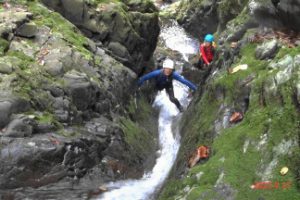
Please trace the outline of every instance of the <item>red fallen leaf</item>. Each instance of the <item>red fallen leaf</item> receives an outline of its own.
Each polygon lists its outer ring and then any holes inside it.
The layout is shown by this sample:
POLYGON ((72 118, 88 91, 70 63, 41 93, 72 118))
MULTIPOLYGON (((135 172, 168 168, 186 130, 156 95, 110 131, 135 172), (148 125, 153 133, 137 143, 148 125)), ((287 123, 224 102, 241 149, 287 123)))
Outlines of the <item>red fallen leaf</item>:
POLYGON ((209 157, 209 148, 207 146, 201 145, 203 146, 198 147, 197 152, 201 160, 203 157, 204 159, 209 157))
POLYGON ((43 56, 47 56, 45 55, 49 54, 49 50, 46 48, 44 48, 40 50, 40 55, 43 56))
POLYGON ((258 182, 252 185, 251 186, 252 189, 261 190, 268 189, 272 189, 272 182, 268 181, 264 181, 262 182, 258 182))
POLYGON ((195 166, 198 162, 200 159, 200 157, 197 151, 194 151, 192 155, 190 157, 188 161, 188 167, 191 168, 195 166))
POLYGON ((200 146, 190 155, 188 162, 188 167, 191 168, 197 164, 201 159, 207 159, 209 156, 210 152, 208 147, 204 145, 200 146))
POLYGON ((230 123, 235 123, 240 121, 244 118, 243 117, 242 113, 238 112, 234 112, 230 118, 230 123))

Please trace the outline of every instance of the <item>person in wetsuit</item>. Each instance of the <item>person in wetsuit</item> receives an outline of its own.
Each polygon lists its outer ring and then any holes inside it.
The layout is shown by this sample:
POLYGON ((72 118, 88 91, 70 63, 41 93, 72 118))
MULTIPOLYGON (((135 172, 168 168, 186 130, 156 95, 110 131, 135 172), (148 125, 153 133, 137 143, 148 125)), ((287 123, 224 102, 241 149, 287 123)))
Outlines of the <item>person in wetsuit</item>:
POLYGON ((214 36, 210 34, 207 34, 204 39, 204 43, 202 44, 200 44, 199 51, 199 61, 197 65, 198 68, 203 69, 208 68, 206 67, 210 66, 210 65, 214 58, 215 50, 214 36))
POLYGON ((138 82, 138 86, 140 86, 146 81, 153 78, 156 78, 156 89, 161 91, 161 90, 165 89, 168 95, 171 102, 174 103, 181 113, 183 111, 183 107, 181 105, 179 101, 174 95, 173 83, 173 79, 174 79, 186 85, 191 89, 194 91, 198 88, 194 85, 194 84, 184 78, 176 72, 174 70, 174 63, 171 59, 166 59, 163 63, 163 69, 159 69, 149 73, 141 77, 138 82))

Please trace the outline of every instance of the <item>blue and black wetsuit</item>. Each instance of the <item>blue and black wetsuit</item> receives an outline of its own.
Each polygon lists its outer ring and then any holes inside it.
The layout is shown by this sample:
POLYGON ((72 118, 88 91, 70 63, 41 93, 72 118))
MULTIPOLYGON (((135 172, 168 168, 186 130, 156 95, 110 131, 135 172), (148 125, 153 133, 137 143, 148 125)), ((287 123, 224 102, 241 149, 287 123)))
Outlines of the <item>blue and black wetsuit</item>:
POLYGON ((173 79, 174 79, 188 86, 190 89, 194 90, 198 89, 197 88, 194 84, 189 81, 185 79, 180 75, 176 72, 171 72, 173 73, 169 76, 167 76, 163 73, 163 69, 158 69, 141 77, 138 82, 139 87, 140 86, 147 80, 154 78, 156 78, 156 87, 159 91, 160 90, 166 89, 166 91, 169 96, 170 101, 174 103, 180 111, 181 109, 182 111, 182 107, 180 103, 177 98, 176 99, 174 95, 173 84, 173 79))

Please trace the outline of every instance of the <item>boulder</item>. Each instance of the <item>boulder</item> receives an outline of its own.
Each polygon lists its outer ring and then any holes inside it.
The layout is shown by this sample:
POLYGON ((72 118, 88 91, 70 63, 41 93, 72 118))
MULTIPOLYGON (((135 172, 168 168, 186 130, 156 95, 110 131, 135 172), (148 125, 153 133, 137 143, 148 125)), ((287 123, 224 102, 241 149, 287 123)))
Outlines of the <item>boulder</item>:
POLYGON ((14 39, 10 44, 9 51, 12 51, 21 52, 27 56, 32 58, 33 60, 35 57, 35 55, 38 50, 38 46, 37 46, 34 44, 30 43, 30 41, 28 40, 22 39, 20 43, 20 38, 16 39, 15 37, 14 39))
POLYGON ((187 31, 195 37, 202 39, 206 33, 213 33, 217 31, 219 32, 223 31, 226 27, 227 22, 233 19, 241 13, 247 1, 240 1, 218 0, 201 0, 203 1, 195 0, 189 1, 182 1, 176 14, 177 14, 176 18, 179 24, 183 26, 187 31))
POLYGON ((10 117, 12 113, 12 103, 8 101, 0 101, 0 127, 2 128, 10 121, 10 117))
POLYGON ((198 38, 203 38, 205 34, 209 33, 213 33, 217 30, 219 22, 217 10, 218 6, 215 0, 213 1, 209 1, 205 0, 200 3, 196 0, 194 0, 190 2, 189 1, 183 2, 178 13, 177 20, 179 24, 183 26, 186 30, 194 36, 198 38))
POLYGON ((21 25, 29 21, 29 18, 32 17, 32 13, 23 11, 17 12, 13 11, 15 10, 8 9, 8 10, 1 11, 0 16, 0 37, 10 40, 13 38, 14 34, 14 30, 18 28, 21 25))
POLYGON ((250 16, 249 9, 245 8, 244 8, 242 12, 237 16, 226 24, 226 29, 222 32, 221 32, 218 43, 231 42, 235 42, 241 40, 244 36, 247 31, 247 30, 258 27, 258 23, 250 16))
POLYGON ((85 1, 83 0, 61 0, 61 3, 64 10, 64 15, 65 13, 66 18, 70 19, 70 21, 74 22, 74 23, 82 21, 85 10, 85 1))
POLYGON ((122 1, 129 7, 127 8, 131 11, 134 11, 144 13, 150 13, 157 12, 157 8, 155 6, 151 1, 139 0, 124 0, 126 1, 122 1))
POLYGON ((5 74, 11 74, 13 72, 13 68, 11 63, 8 62, 4 63, 6 62, 2 62, 5 60, 0 60, 0 73, 5 74))
POLYGON ((83 73, 77 72, 73 70, 64 75, 64 80, 66 84, 66 88, 65 89, 67 94, 71 97, 72 101, 79 111, 80 110, 85 110, 89 107, 95 104, 96 100, 96 94, 98 90, 98 88, 87 79, 87 75, 83 73))
POLYGON ((64 74, 63 63, 58 60, 47 60, 45 63, 45 67, 44 65, 46 72, 47 72, 52 76, 62 76, 64 74))
POLYGON ((296 31, 300 31, 300 20, 298 16, 300 15, 300 1, 298 0, 284 0, 286 1, 281 0, 276 3, 273 3, 270 1, 253 0, 252 2, 251 0, 250 8, 254 17, 257 21, 260 24, 267 27, 276 28, 280 28, 291 29, 296 31))
POLYGON ((120 57, 129 61, 132 59, 128 51, 124 46, 117 42, 111 42, 110 44, 109 42, 108 49, 111 50, 116 55, 119 57, 120 57))
POLYGON ((69 113, 68 111, 62 110, 55 110, 54 113, 54 115, 59 122, 64 123, 68 123, 70 118, 69 113))
POLYGON ((19 27, 16 31, 16 35, 23 37, 30 38, 35 37, 35 34, 36 36, 38 30, 36 24, 32 22, 28 22, 30 23, 25 23, 19 27))
POLYGON ((97 6, 91 5, 81 0, 72 1, 68 0, 57 1, 42 0, 49 7, 60 13, 69 20, 75 24, 79 28, 89 37, 95 41, 101 41, 105 47, 111 50, 113 57, 137 73, 141 72, 145 66, 144 63, 150 59, 155 49, 160 29, 158 24, 159 20, 155 9, 152 9, 153 5, 152 3, 138 3, 135 1, 126 1, 125 4, 121 3, 101 3, 97 6), (133 12, 131 12, 126 5, 126 3, 136 5, 133 12))
POLYGON ((279 85, 284 83, 291 79, 293 68, 293 67, 294 66, 290 65, 285 68, 285 69, 278 72, 275 77, 276 81, 277 84, 279 85))
POLYGON ((264 43, 256 48, 256 58, 261 60, 274 58, 277 52, 279 46, 277 40, 274 39, 274 40, 269 41, 264 43))
POLYGON ((3 140, 4 147, 1 150, 0 159, 1 161, 0 172, 8 172, 0 174, 0 189, 16 188, 21 187, 40 187, 52 183, 59 184, 59 181, 65 178, 64 182, 65 184, 70 181, 68 177, 75 179, 83 177, 93 165, 94 166, 102 157, 101 152, 106 148, 108 144, 98 142, 97 139, 92 136, 86 136, 86 138, 70 139, 57 135, 51 134, 42 135, 31 138, 24 138, 19 140, 15 139, 14 140, 8 139, 3 140))
POLYGON ((4 136, 13 137, 28 137, 32 135, 33 131, 33 120, 25 116, 19 116, 15 118, 15 119, 11 121, 5 129, 5 131, 3 134, 4 136))
POLYGON ((283 70, 287 67, 289 67, 293 66, 294 62, 294 58, 290 55, 287 55, 281 59, 277 62, 271 62, 268 66, 269 69, 278 69, 283 70))
POLYGON ((14 97, 12 97, 8 94, 4 94, 6 93, 4 91, 1 95, 0 93, 0 128, 2 128, 7 125, 7 124, 10 120, 10 116, 15 113, 23 112, 27 111, 30 107, 29 103, 26 100, 14 97))
POLYGON ((53 85, 51 85, 46 88, 49 92, 50 90, 51 95, 54 97, 60 97, 64 95, 64 93, 63 88, 62 90, 59 86, 53 85))

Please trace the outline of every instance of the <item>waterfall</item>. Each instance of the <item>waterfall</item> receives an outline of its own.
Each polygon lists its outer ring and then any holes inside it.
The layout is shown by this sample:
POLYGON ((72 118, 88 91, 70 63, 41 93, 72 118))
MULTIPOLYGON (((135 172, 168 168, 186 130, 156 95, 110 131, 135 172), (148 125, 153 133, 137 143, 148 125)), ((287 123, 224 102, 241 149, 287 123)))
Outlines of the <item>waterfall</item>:
MULTIPOLYGON (((127 180, 114 182, 107 184, 107 187, 113 189, 103 194, 99 199, 110 200, 139 200, 152 199, 155 191, 159 190, 169 173, 175 161, 180 145, 180 136, 178 132, 172 132, 178 129, 178 122, 180 119, 181 115, 174 104, 170 102, 169 98, 164 90, 157 94, 155 101, 153 105, 159 107, 160 110, 159 115, 159 125, 158 129, 159 133, 159 145, 158 156, 154 167, 151 172, 146 173, 140 180, 127 180), (176 122, 176 124, 172 123, 176 122)), ((162 27, 160 38, 163 41, 167 48, 178 51, 182 54, 184 60, 187 60, 188 54, 193 54, 197 52, 197 42, 187 36, 185 32, 174 20, 168 25, 162 27)), ((185 108, 189 104, 188 94, 188 88, 174 80, 174 90, 175 96, 185 108)))

